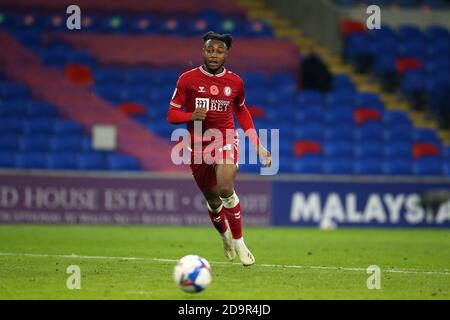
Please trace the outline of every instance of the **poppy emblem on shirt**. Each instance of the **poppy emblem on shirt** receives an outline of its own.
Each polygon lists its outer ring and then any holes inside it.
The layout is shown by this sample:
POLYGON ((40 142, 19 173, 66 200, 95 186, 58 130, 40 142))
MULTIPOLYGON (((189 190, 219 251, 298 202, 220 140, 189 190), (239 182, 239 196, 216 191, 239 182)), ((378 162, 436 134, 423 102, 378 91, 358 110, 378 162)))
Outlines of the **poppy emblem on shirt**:
POLYGON ((224 88, 224 93, 226 96, 230 96, 232 92, 231 87, 227 86, 224 88))
POLYGON ((213 95, 218 95, 219 91, 218 87, 215 85, 214 85, 210 87, 210 93, 213 95))

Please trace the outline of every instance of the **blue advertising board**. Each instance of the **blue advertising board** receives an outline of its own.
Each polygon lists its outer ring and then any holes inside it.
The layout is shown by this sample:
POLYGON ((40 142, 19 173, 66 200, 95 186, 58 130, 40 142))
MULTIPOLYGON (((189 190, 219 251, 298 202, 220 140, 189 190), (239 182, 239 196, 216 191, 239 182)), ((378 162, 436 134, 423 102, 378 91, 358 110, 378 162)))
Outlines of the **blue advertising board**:
POLYGON ((450 190, 450 183, 422 183, 400 182, 396 183, 378 182, 322 182, 300 181, 274 181, 272 188, 272 225, 281 226, 320 226, 326 228, 331 228, 339 226, 353 227, 450 227, 450 201, 443 202, 433 209, 422 203, 422 195, 428 191, 435 190, 446 191, 450 190))

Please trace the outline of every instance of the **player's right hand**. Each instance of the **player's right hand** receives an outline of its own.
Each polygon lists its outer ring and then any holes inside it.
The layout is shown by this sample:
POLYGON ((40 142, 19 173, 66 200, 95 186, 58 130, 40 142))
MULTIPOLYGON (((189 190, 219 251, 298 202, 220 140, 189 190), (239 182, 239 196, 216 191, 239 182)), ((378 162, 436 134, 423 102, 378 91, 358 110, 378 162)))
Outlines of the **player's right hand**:
POLYGON ((205 108, 196 108, 194 112, 192 114, 191 119, 194 121, 200 120, 201 121, 205 119, 206 119, 207 113, 207 109, 205 108))

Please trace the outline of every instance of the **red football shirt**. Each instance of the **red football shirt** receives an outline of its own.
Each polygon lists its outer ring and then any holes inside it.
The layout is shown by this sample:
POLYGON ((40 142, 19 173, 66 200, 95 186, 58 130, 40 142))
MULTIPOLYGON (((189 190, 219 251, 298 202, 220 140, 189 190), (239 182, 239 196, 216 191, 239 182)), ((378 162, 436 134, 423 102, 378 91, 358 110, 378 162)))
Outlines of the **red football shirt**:
MULTIPOLYGON (((224 135, 227 129, 235 129, 233 114, 233 108, 245 107, 245 100, 243 80, 236 74, 224 68, 222 72, 218 74, 212 74, 208 72, 201 67, 198 67, 182 74, 179 78, 170 105, 177 108, 185 108, 186 112, 193 112, 195 108, 202 107, 207 108, 207 117, 202 123, 203 132, 209 129, 219 129, 224 135)), ((194 122, 188 122, 188 131, 193 135, 194 122)))

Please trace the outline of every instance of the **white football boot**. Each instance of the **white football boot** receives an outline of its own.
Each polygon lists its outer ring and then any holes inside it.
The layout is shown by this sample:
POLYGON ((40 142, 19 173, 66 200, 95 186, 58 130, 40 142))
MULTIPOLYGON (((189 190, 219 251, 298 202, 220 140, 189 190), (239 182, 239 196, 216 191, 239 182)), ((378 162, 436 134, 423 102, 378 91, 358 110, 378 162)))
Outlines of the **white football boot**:
POLYGON ((233 242, 232 237, 229 226, 228 227, 228 222, 226 220, 227 227, 227 231, 223 234, 221 234, 225 256, 229 261, 233 261, 236 257, 236 253, 233 242))
POLYGON ((243 238, 235 240, 233 240, 234 246, 234 247, 240 259, 242 264, 245 266, 249 266, 254 264, 255 263, 255 259, 253 255, 244 243, 243 238))

